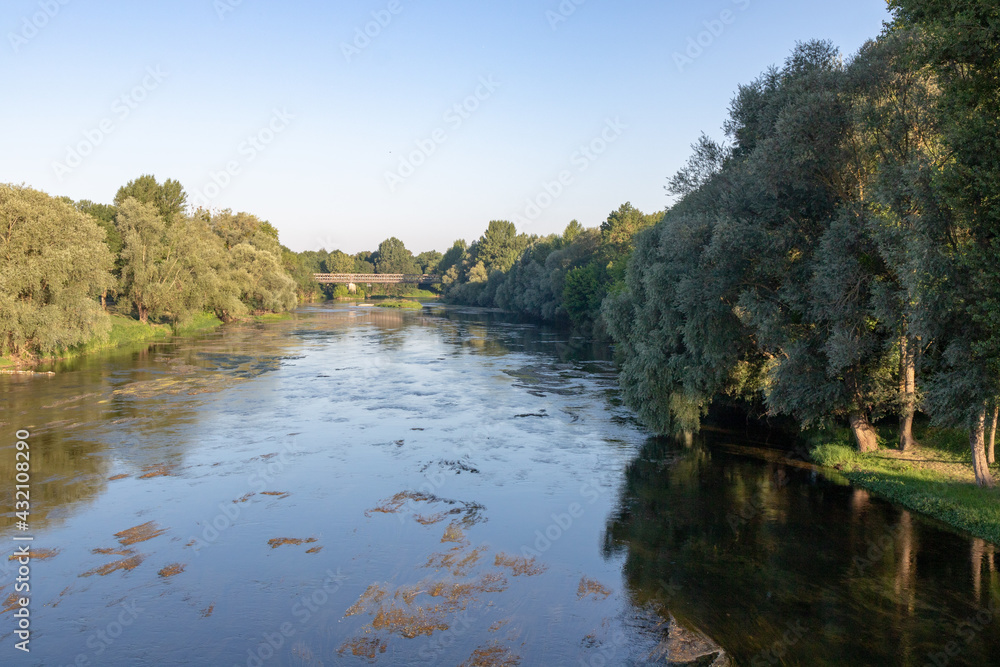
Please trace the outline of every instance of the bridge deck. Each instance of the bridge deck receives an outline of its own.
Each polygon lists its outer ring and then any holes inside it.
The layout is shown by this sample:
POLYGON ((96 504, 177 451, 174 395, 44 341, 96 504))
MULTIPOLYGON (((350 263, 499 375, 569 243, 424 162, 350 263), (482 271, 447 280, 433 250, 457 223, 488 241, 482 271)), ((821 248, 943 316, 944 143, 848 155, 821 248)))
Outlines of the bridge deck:
POLYGON ((313 278, 318 282, 325 284, 395 284, 404 283, 431 284, 440 282, 440 276, 429 274, 328 274, 316 273, 313 278))

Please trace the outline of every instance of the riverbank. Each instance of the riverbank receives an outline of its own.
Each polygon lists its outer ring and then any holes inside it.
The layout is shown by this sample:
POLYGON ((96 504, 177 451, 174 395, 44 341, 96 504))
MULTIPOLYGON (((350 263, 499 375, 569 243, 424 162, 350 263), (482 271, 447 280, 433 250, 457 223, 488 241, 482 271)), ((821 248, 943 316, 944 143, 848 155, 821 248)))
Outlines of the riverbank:
POLYGON ((40 365, 77 358, 88 354, 145 343, 150 343, 167 338, 172 335, 187 336, 212 330, 222 325, 222 321, 212 313, 201 313, 184 322, 174 325, 165 324, 143 323, 133 318, 117 314, 110 315, 111 327, 107 337, 93 340, 54 355, 26 360, 0 356, 0 370, 12 371, 19 370, 29 370, 40 365))
MULTIPOLYGON (((967 435, 960 430, 925 427, 915 433, 920 444, 905 452, 892 448, 882 448, 870 454, 861 454, 838 434, 827 434, 829 440, 815 447, 810 455, 817 464, 837 471, 855 485, 915 511, 920 512, 973 535, 1000 545, 1000 487, 989 489, 977 487, 973 473, 967 435)), ((1000 464, 990 467, 995 477, 1000 477, 1000 464)))
POLYGON ((423 308, 423 306, 420 302, 408 300, 386 300, 382 301, 374 301, 374 306, 382 308, 409 309, 417 310, 423 308))

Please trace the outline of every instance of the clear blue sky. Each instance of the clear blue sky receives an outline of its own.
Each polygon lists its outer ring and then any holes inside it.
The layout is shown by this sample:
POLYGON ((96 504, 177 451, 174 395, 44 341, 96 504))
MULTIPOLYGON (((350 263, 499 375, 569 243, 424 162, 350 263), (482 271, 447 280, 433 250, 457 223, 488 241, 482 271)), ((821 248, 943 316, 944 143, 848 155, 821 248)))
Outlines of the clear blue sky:
POLYGON ((561 231, 572 218, 593 227, 626 200, 649 213, 670 203, 662 187, 688 157, 690 144, 704 131, 718 139, 734 90, 785 58, 798 40, 829 39, 850 56, 889 19, 884 0, 843 0, 837 3, 784 0, 639 1, 581 0, 491 1, 373 0, 353 1, 178 0, 151 2, 112 0, 7 0, 0 9, 2 84, 0 182, 25 183, 55 195, 110 203, 118 187, 142 173, 180 180, 192 198, 210 206, 252 212, 276 225, 285 244, 294 249, 373 250, 382 239, 397 235, 415 252, 447 249, 456 238, 476 239, 491 219, 513 219, 522 231, 541 234, 561 231), (697 56, 678 65, 677 54, 697 56), (356 38, 366 28, 375 37, 356 38))

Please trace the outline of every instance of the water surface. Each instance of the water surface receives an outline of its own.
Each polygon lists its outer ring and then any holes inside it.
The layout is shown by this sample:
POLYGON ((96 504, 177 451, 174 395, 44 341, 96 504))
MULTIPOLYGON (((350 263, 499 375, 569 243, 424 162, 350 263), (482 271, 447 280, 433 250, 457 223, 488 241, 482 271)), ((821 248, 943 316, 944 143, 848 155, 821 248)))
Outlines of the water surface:
MULTIPOLYGON (((370 664, 429 665, 830 664, 931 664, 940 652, 952 664, 989 664, 1000 651, 1000 624, 983 616, 1000 598, 994 547, 937 526, 781 457, 769 462, 748 454, 745 437, 710 433, 689 445, 649 437, 620 404, 609 351, 556 330, 506 320, 493 312, 432 306, 417 313, 328 304, 300 310, 292 320, 264 325, 241 325, 127 354, 95 356, 58 366, 55 376, 2 376, 0 472, 13 479, 13 431, 31 431, 33 546, 49 557, 32 561, 32 653, 15 652, 12 611, 3 613, 0 663, 22 665, 297 665, 370 664), (980 613, 979 631, 962 624, 980 613)), ((3 488, 2 554, 15 550, 12 486, 3 488)), ((15 571, 6 557, 0 565, 0 600, 12 593, 15 571)))

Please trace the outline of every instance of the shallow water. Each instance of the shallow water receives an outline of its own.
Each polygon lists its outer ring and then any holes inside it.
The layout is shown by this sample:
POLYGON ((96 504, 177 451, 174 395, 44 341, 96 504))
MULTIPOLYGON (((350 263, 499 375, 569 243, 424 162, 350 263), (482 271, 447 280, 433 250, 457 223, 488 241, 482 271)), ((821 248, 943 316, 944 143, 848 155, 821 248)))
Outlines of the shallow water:
MULTIPOLYGON (((990 545, 955 534, 784 459, 769 462, 747 455, 745 439, 710 434, 690 446, 649 438, 620 404, 609 351, 532 324, 515 323, 485 311, 435 307, 406 312, 327 305, 300 310, 292 321, 228 327, 209 335, 171 341, 135 353, 95 356, 59 366, 55 376, 2 376, 0 474, 14 479, 14 430, 30 430, 32 512, 29 532, 16 530, 11 482, 1 490, 3 555, 14 552, 14 535, 31 535, 40 556, 31 562, 31 654, 14 650, 13 610, 1 614, 0 665, 311 665, 356 664, 531 665, 708 664, 717 658, 739 664, 936 664, 988 664, 1000 651, 1000 625, 989 611, 1000 599, 996 557, 990 545), (981 612, 980 631, 957 625, 981 612)), ((0 601, 13 592, 16 564, 0 561, 0 601)))

